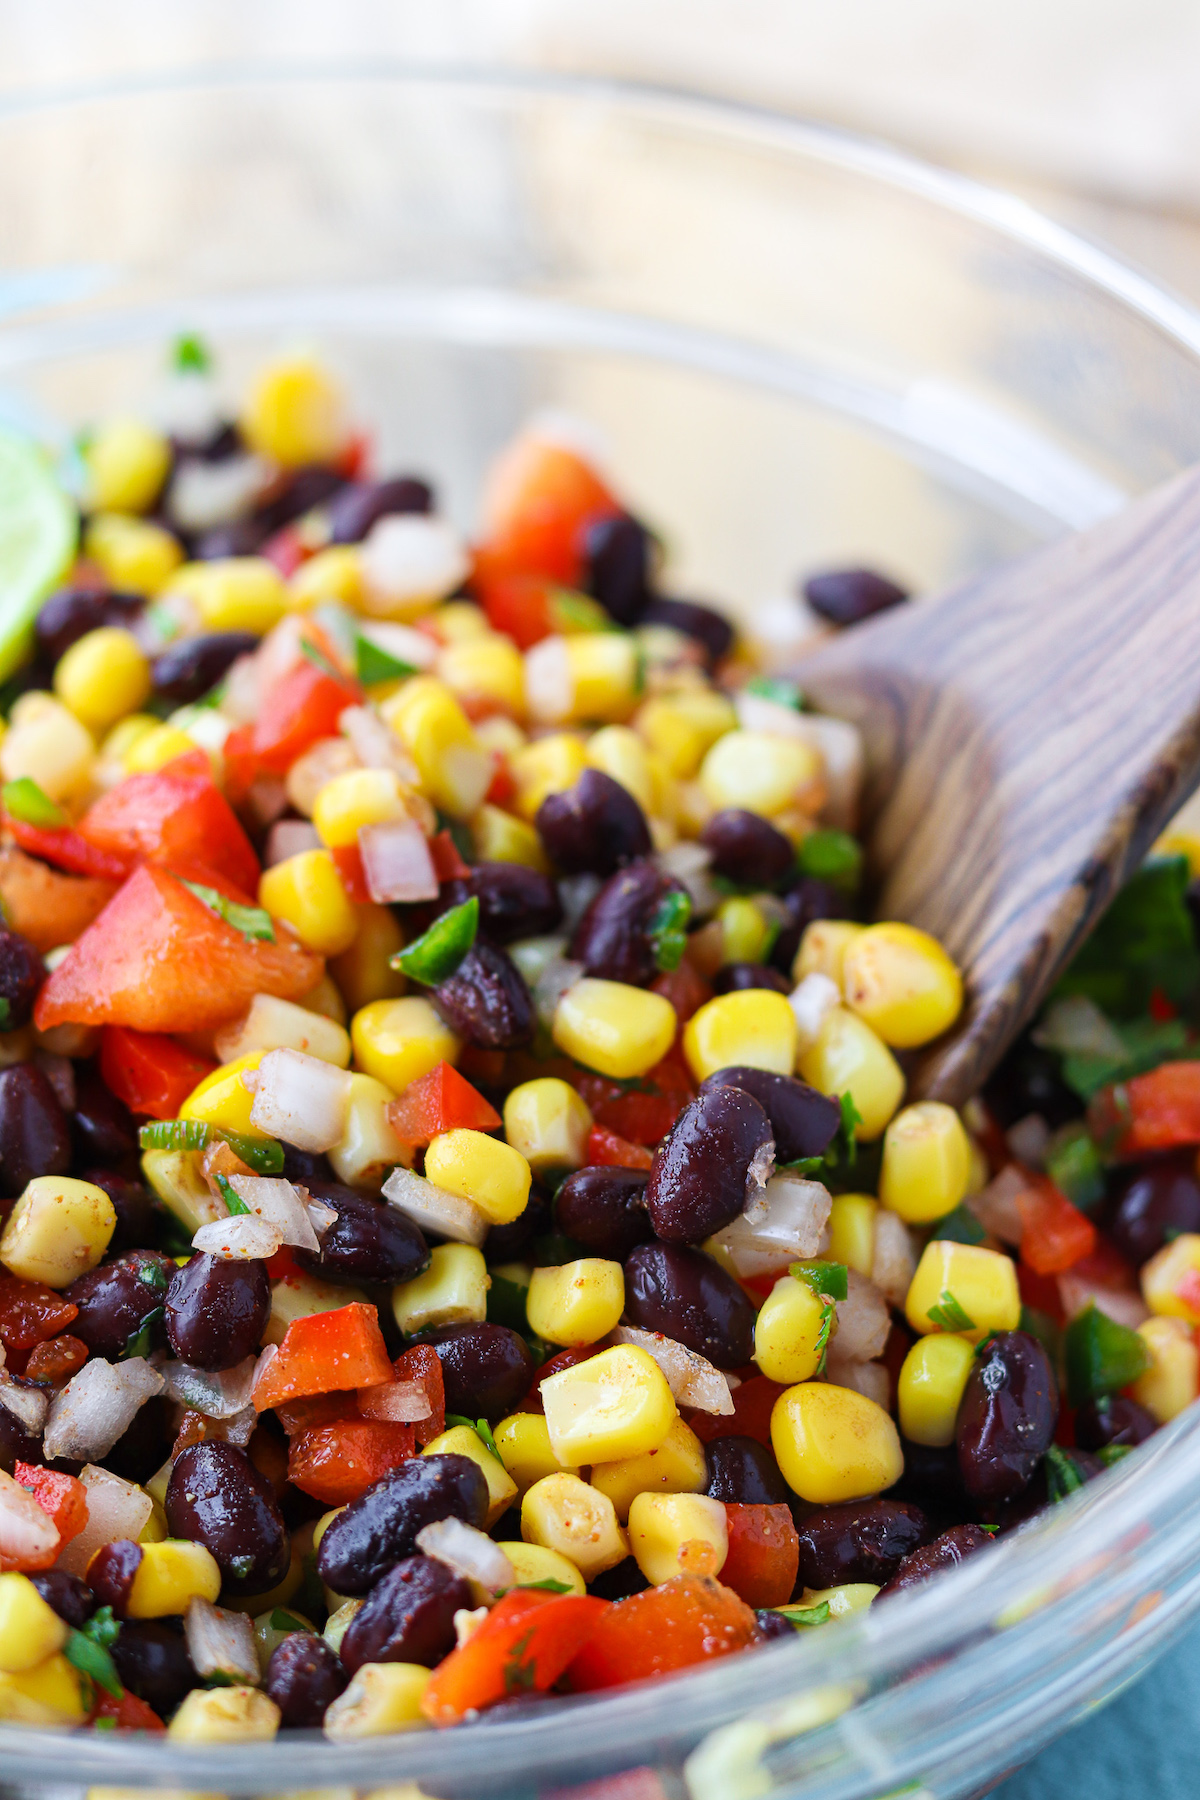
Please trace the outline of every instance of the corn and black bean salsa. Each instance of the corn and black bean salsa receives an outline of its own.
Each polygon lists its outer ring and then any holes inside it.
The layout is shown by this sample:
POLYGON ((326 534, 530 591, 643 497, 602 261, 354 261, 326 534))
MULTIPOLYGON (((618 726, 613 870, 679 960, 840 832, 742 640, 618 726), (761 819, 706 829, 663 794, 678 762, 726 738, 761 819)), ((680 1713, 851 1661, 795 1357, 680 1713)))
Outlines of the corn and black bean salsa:
MULTIPOLYGON (((174 426, 111 418, 82 440, 81 534, 5 695, 0 893, 0 1718, 162 1733, 192 1744, 260 1740, 303 1726, 342 1740, 536 1709, 810 1631, 956 1565, 1105 1470, 1198 1396, 1200 1056, 1193 1024, 1200 970, 1187 887, 1200 844, 1178 837, 1144 868, 983 1095, 964 1109, 905 1101, 907 1056, 955 1023, 961 975, 936 941, 903 923, 865 923, 854 828, 863 754, 854 728, 809 711, 793 685, 761 674, 719 613, 661 592, 656 540, 562 431, 530 427, 495 463, 473 545, 448 525, 423 479, 376 475, 332 377, 308 354, 277 358, 255 376, 236 422, 220 415, 201 346, 184 344, 173 380, 174 426)), ((906 598, 878 575, 844 570, 808 583, 809 607, 832 630, 906 598)))

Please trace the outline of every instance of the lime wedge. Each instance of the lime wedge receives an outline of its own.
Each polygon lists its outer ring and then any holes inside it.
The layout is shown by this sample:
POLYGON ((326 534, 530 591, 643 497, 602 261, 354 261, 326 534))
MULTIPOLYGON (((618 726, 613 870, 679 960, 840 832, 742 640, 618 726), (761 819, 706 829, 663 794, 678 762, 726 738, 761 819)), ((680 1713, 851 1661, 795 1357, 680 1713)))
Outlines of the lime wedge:
POLYGON ((75 552, 78 527, 75 507, 58 483, 40 449, 28 439, 0 429, 0 680, 6 679, 21 664, 29 650, 33 623, 41 600, 64 573, 75 552))

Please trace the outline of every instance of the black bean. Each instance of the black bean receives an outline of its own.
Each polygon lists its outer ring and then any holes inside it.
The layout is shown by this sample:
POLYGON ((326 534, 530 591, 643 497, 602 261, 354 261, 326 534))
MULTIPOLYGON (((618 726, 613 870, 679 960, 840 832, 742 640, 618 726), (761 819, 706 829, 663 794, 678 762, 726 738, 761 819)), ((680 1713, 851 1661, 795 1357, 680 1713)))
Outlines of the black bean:
POLYGON ((425 480, 411 476, 398 476, 375 482, 353 482, 342 488, 329 503, 331 542, 338 544, 360 543, 379 518, 391 515, 431 513, 433 509, 434 497, 432 488, 425 480))
POLYGON ((904 1460, 904 1473, 889 1491, 888 1498, 915 1502, 926 1515, 934 1532, 938 1534, 953 1526, 976 1518, 979 1509, 968 1497, 963 1486, 955 1446, 937 1447, 918 1445, 902 1437, 901 1444, 904 1460))
POLYGON ((130 1424, 103 1460, 105 1468, 125 1480, 141 1484, 150 1479, 170 1455, 178 1427, 178 1408, 164 1394, 153 1396, 139 1408, 130 1424))
POLYGON ((364 1282, 394 1284, 411 1280, 429 1267, 430 1252, 420 1229, 392 1206, 337 1183, 319 1183, 310 1188, 312 1198, 336 1210, 337 1219, 321 1237, 319 1254, 298 1248, 294 1253, 297 1264, 327 1281, 352 1285, 364 1282))
POLYGON ((185 1448, 175 1460, 166 1493, 166 1511, 170 1535, 202 1542, 220 1566, 225 1590, 241 1595, 261 1593, 279 1583, 290 1562, 290 1542, 270 1484, 243 1450, 225 1441, 213 1440, 185 1448))
POLYGON ((881 1587, 892 1578, 902 1561, 930 1537, 925 1514, 915 1505, 883 1499, 832 1505, 812 1511, 797 1521, 800 1549, 797 1593, 805 1587, 817 1589, 852 1583, 868 1583, 881 1587))
POLYGON ((699 1093, 704 1094, 723 1087, 738 1088, 753 1096, 767 1114, 775 1141, 777 1163, 782 1164, 825 1154, 841 1123, 841 1109, 838 1099, 826 1096, 797 1078, 743 1065, 734 1065, 716 1072, 701 1083, 699 1093))
POLYGON ((0 924, 0 998, 6 1005, 0 1027, 4 1031, 20 1029, 29 1023, 37 993, 47 974, 41 955, 27 937, 0 924))
POLYGON ((752 1360, 755 1309, 738 1283, 705 1252, 681 1245, 656 1243, 636 1247, 625 1262, 625 1316, 630 1325, 671 1337, 724 1370, 737 1369, 752 1360))
POLYGON ((609 1569, 602 1572, 589 1584, 589 1591, 593 1596, 612 1601, 618 1601, 644 1591, 651 1585, 634 1558, 630 1556, 609 1569))
POLYGON ((115 1165, 131 1175, 136 1174, 135 1162, 139 1152, 137 1127, 129 1110, 111 1091, 94 1066, 83 1065, 76 1068, 75 1107, 71 1122, 74 1156, 76 1163, 115 1165))
POLYGON ((555 1216, 559 1230, 585 1248, 589 1255, 622 1262, 637 1245, 648 1241, 653 1234, 643 1200, 647 1177, 644 1171, 616 1166, 587 1166, 569 1175, 555 1196, 555 1216))
POLYGON ((162 1717, 168 1717, 191 1689, 201 1684, 188 1652, 185 1638, 179 1629, 158 1620, 126 1622, 111 1650, 121 1682, 162 1717))
POLYGON ((218 560, 230 557, 242 557, 256 554, 271 534, 271 527, 266 521, 258 518, 244 518, 215 526, 198 534, 195 539, 193 553, 197 560, 218 560))
POLYGON ((712 853, 714 872, 737 883, 765 888, 772 887, 795 869, 795 850, 787 837, 760 815, 745 809, 731 808, 716 812, 705 826, 700 841, 712 853))
POLYGON ((389 1569, 414 1552, 416 1536, 426 1525, 454 1517, 480 1529, 485 1525, 489 1502, 487 1485, 477 1463, 459 1454, 416 1456, 390 1471, 338 1514, 323 1534, 318 1551, 318 1571, 322 1580, 339 1594, 366 1595, 389 1569))
POLYGON ((175 1356, 196 1367, 216 1371, 234 1367, 257 1350, 270 1312, 270 1284, 265 1264, 258 1260, 226 1260, 200 1253, 175 1272, 165 1299, 167 1336, 175 1356))
POLYGON ((781 896, 787 915, 773 945, 770 958, 772 965, 789 976, 802 938, 809 924, 819 919, 848 917, 849 911, 846 896, 827 882, 812 876, 804 876, 790 886, 781 896))
POLYGON ((228 631, 185 637, 171 645, 156 658, 151 668, 152 691, 160 699, 183 705, 199 699, 210 691, 239 657, 253 653, 261 642, 252 632, 228 631))
POLYGON ((802 592, 806 602, 822 617, 838 627, 848 626, 902 603, 909 598, 909 591, 872 570, 852 568, 818 574, 805 581, 802 592))
POLYGON ((741 962, 726 964, 719 970, 713 980, 714 992, 719 995, 737 991, 767 989, 785 995, 792 991, 792 984, 781 972, 760 963, 741 962))
POLYGON ((483 940, 476 941, 452 976, 430 990, 429 997, 452 1031, 481 1049, 511 1049, 526 1043, 532 1038, 534 1018, 530 993, 517 967, 503 950, 483 940))
POLYGON ((732 1434, 714 1440, 705 1447, 708 1478, 704 1493, 727 1504, 790 1504, 794 1497, 784 1480, 772 1451, 754 1438, 732 1434))
POLYGON ((280 1710, 282 1727, 286 1729, 315 1729, 321 1726, 327 1708, 344 1690, 349 1680, 349 1671, 325 1639, 308 1632, 292 1632, 278 1644, 271 1655, 264 1684, 266 1694, 280 1710))
POLYGON ((0 1072, 0 1186, 7 1197, 20 1195, 30 1180, 39 1176, 65 1174, 70 1167, 71 1145, 68 1119, 46 1074, 33 1063, 19 1063, 0 1072))
POLYGON ((414 1341, 433 1345, 442 1365, 446 1411, 473 1418, 484 1416, 493 1424, 514 1410, 532 1385, 536 1364, 523 1338, 504 1325, 488 1322, 471 1322, 434 1327, 417 1334, 414 1341))
POLYGON ((41 1437, 29 1434, 20 1420, 0 1401, 0 1468, 7 1474, 12 1474, 17 1461, 37 1464, 43 1460, 41 1437))
POLYGON ((993 1539, 980 1525, 965 1523, 953 1527, 929 1544, 915 1550, 903 1559, 896 1572, 881 1590, 881 1597, 915 1586, 944 1570, 958 1565, 968 1556, 986 1547, 993 1539))
POLYGON ((1116 1247, 1139 1268, 1170 1239, 1182 1233, 1200 1232, 1200 1181, 1197 1177, 1195 1151, 1162 1156, 1118 1171, 1109 1191, 1113 1208, 1109 1230, 1116 1247))
POLYGON ((269 535, 333 498, 346 484, 346 478, 334 469, 324 464, 307 464, 288 471, 283 480, 282 489, 270 500, 256 509, 253 520, 269 535))
POLYGON ((50 664, 56 663, 71 645, 90 631, 106 626, 130 626, 139 618, 146 604, 144 596, 110 591, 104 588, 64 588, 51 595, 41 606, 35 625, 35 638, 38 651, 50 664))
POLYGON ((70 1330, 95 1354, 114 1361, 125 1354, 131 1341, 145 1330, 147 1343, 136 1347, 136 1354, 148 1355, 166 1342, 162 1315, 168 1287, 177 1270, 171 1258, 157 1251, 140 1249, 129 1252, 78 1277, 65 1289, 63 1297, 79 1309, 70 1330))
POLYGON ((98 1606, 111 1606, 116 1617, 124 1619, 134 1580, 143 1557, 142 1545, 128 1539, 116 1539, 102 1546, 88 1564, 88 1582, 98 1606))
POLYGON ((768 1114, 752 1094, 740 1087, 729 1085, 704 1090, 684 1108, 655 1156, 646 1187, 645 1202, 656 1235, 667 1242, 698 1243, 740 1216, 749 1194, 760 1192, 773 1167, 775 1145, 768 1114))
POLYGON ((637 623, 649 602, 653 562, 653 539, 644 526, 629 514, 594 519, 585 527, 584 542, 585 569, 584 587, 605 609, 616 622, 628 628, 637 623))
POLYGON ((769 1641, 794 1638, 796 1634, 794 1628, 783 1613, 770 1609, 757 1609, 755 1613, 756 1622, 764 1640, 769 1641))
POLYGON ((187 461, 216 463, 227 460, 243 451, 244 443, 236 423, 226 420, 215 423, 202 437, 189 438, 174 432, 170 433, 170 443, 176 463, 187 461))
POLYGON ((1157 1422, 1145 1408, 1128 1396, 1117 1394, 1084 1401, 1076 1411, 1074 1426, 1076 1442, 1085 1451, 1097 1451, 1111 1445, 1136 1446, 1149 1438, 1157 1428, 1157 1422))
POLYGON ((983 1096, 996 1122, 1005 1130, 1022 1118, 1032 1113, 1040 1114, 1052 1129, 1079 1117, 1080 1100, 1061 1078, 1061 1056, 1034 1044, 1026 1034, 1018 1039, 1002 1060, 983 1088, 983 1096))
POLYGON ((709 665, 715 665, 728 653, 733 641, 733 628, 726 618, 712 609, 692 602, 658 596, 651 599, 642 616, 642 623, 666 625, 699 643, 704 648, 709 665))
POLYGON ((1058 1392, 1054 1373, 1042 1344, 1025 1332, 996 1333, 977 1359, 968 1378, 959 1410, 956 1432, 959 1467, 966 1490, 977 1501, 1000 1502, 1012 1499, 1023 1489, 1053 1438, 1058 1412, 1058 1392))
POLYGON ((518 863, 481 862, 472 866, 468 875, 444 884, 440 898, 444 906, 457 906, 475 896, 479 902, 479 927, 482 934, 496 943, 503 945, 525 938, 548 934, 557 928, 562 918, 562 908, 556 884, 546 875, 518 863))
POLYGON ((523 1213, 508 1224, 490 1226, 484 1244, 485 1256, 489 1264, 502 1264, 520 1259, 533 1238, 549 1231, 553 1223, 549 1199, 534 1184, 531 1188, 529 1199, 523 1213))
POLYGON ((594 873, 606 877, 625 863, 650 854, 653 846, 645 814, 628 790, 602 771, 587 768, 572 789, 546 797, 536 814, 535 825, 548 855, 564 874, 594 873))
POLYGON ((324 1154, 306 1151, 283 1143, 283 1159, 282 1178, 313 1190, 320 1184, 334 1184, 336 1179, 332 1166, 324 1154))
POLYGON ((80 1630, 95 1611, 96 1601, 91 1588, 79 1577, 61 1570, 52 1569, 44 1572, 30 1574, 29 1579, 52 1610, 70 1626, 80 1630))
POLYGON ((117 1223, 109 1247, 116 1254, 143 1244, 152 1235, 155 1219, 154 1197, 144 1184, 106 1168, 86 1167, 78 1170, 79 1178, 99 1187, 108 1194, 116 1214, 117 1223))
POLYGON ((443 1563, 420 1554, 408 1557, 391 1569, 370 1593, 343 1638, 340 1648, 341 1663, 352 1674, 366 1662, 402 1662, 434 1667, 455 1645, 454 1612, 473 1607, 470 1584, 443 1563))
POLYGON ((586 975, 637 986, 647 985, 657 973, 656 955, 650 932, 656 914, 669 893, 684 891, 678 882, 665 876, 652 862, 638 860, 613 874, 594 897, 575 928, 568 955, 583 965, 586 975))

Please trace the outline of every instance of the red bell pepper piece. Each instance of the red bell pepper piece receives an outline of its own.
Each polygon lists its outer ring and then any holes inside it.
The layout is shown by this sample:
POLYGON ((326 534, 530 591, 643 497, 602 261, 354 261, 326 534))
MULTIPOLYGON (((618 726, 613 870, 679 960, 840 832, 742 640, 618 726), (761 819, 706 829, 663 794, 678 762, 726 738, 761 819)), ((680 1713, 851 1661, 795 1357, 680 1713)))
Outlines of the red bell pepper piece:
POLYGON ((265 695, 252 731, 251 748, 259 771, 283 776, 297 758, 321 738, 336 736, 339 714, 362 699, 359 684, 341 676, 335 678, 306 658, 295 664, 265 695))
POLYGON ((39 1506, 53 1522, 60 1535, 61 1547, 79 1535, 88 1522, 87 1491, 83 1483, 74 1477, 17 1460, 14 1467, 14 1477, 18 1484, 30 1491, 39 1506))
MULTIPOLYGON (((140 861, 161 862, 173 868, 196 863, 214 871, 247 896, 256 894, 260 871, 259 860, 229 803, 214 782, 206 755, 198 751, 180 757, 157 772, 130 776, 97 800, 80 821, 79 833, 88 842, 129 867, 140 861)), ((80 872, 102 874, 109 871, 94 869, 80 872)))
POLYGON ((162 1120, 175 1119, 188 1096, 218 1065, 186 1048, 167 1035, 137 1032, 127 1027, 110 1025, 103 1028, 100 1049, 100 1073, 111 1092, 135 1113, 162 1120))
POLYGON ((594 1112, 594 1121, 639 1146, 656 1146, 672 1127, 679 1113, 693 1097, 694 1090, 681 1064, 669 1055, 647 1073, 642 1091, 621 1091, 610 1099, 604 1100, 594 1112))
POLYGON ((429 849, 435 872, 440 882, 467 878, 471 870, 461 856, 449 830, 443 829, 435 834, 429 841, 429 849))
POLYGON ((586 1161, 590 1165, 613 1166, 649 1170, 653 1164, 653 1157, 649 1150, 638 1144, 631 1142, 604 1126, 594 1123, 589 1132, 585 1148, 586 1161))
POLYGON ((685 957, 675 970, 658 975, 651 984, 651 990, 667 998, 676 1011, 681 1028, 703 1004, 714 997, 713 987, 685 957))
POLYGON ((1048 1177, 1031 1174, 1027 1188, 1015 1197, 1022 1224, 1020 1258, 1036 1272, 1044 1275, 1061 1273, 1095 1249, 1097 1231, 1091 1221, 1075 1207, 1048 1177))
POLYGON ((1131 1157, 1182 1146, 1200 1144, 1200 1060, 1162 1063, 1158 1068, 1116 1086, 1100 1090, 1089 1106, 1088 1121, 1093 1134, 1102 1141, 1114 1140, 1117 1155, 1131 1157))
POLYGON ((582 1692, 607 1688, 662 1675, 747 1648, 760 1638, 753 1611, 730 1589, 714 1579, 683 1574, 612 1605, 601 1618, 566 1673, 572 1690, 582 1692))
POLYGON ((274 943, 249 939, 219 917, 167 870, 147 864, 132 875, 45 982, 36 1002, 35 1022, 40 1031, 61 1023, 125 1025, 146 1033, 205 1031, 241 1014, 259 992, 294 1000, 311 989, 321 977, 324 962, 282 931, 274 943))
POLYGON ((527 434, 514 441, 491 468, 485 499, 486 538, 477 555, 477 570, 481 564, 484 574, 535 573, 550 577, 562 585, 577 586, 582 575, 586 526, 593 520, 618 514, 621 509, 611 492, 583 458, 565 446, 527 434))
POLYGON ((125 1689, 118 1700, 97 1686, 95 1702, 89 1721, 94 1724, 97 1719, 111 1719, 118 1729, 162 1734, 167 1730, 160 1716, 144 1701, 125 1689))
POLYGON ((14 846, 0 851, 0 896, 7 924, 30 940, 41 953, 75 941, 103 910, 118 889, 116 882, 62 873, 14 846))
POLYGON ((422 1697, 422 1711, 435 1726, 455 1725, 468 1714, 510 1696, 548 1690, 582 1649, 611 1604, 594 1596, 553 1594, 544 1591, 518 1588, 505 1595, 469 1639, 436 1667, 422 1697))
POLYGON ((790 1600, 796 1583, 799 1563, 799 1539, 790 1508, 785 1504, 726 1503, 729 1550, 719 1580, 752 1608, 778 1607, 790 1600))
POLYGON ((437 1067, 405 1088, 386 1108, 388 1121, 399 1137, 408 1145, 425 1147, 437 1136, 450 1129, 465 1128, 486 1132, 502 1125, 501 1117, 482 1095, 449 1064, 443 1060, 437 1067))
POLYGON ((349 1417, 316 1427, 292 1439, 286 1467, 289 1481, 328 1506, 342 1506, 359 1497, 369 1486, 415 1454, 414 1425, 349 1417))
POLYGON ((694 1414, 689 1419, 690 1428, 706 1443, 724 1436, 739 1435, 750 1436, 770 1448, 770 1418, 775 1402, 786 1388, 764 1376, 756 1375, 744 1381, 733 1391, 734 1413, 730 1415, 694 1414))
POLYGON ((26 1350, 63 1332, 78 1316, 78 1308, 46 1285, 5 1274, 0 1276, 0 1341, 8 1352, 26 1350))
POLYGON ((1019 1293, 1023 1305, 1046 1314, 1060 1324, 1065 1321, 1061 1296, 1056 1277, 1036 1273, 1028 1264, 1018 1262, 1017 1269, 1019 1293))
POLYGON ((6 824, 14 840, 27 852, 69 873, 118 882, 123 881, 129 872, 130 861, 89 842, 80 832, 65 826, 41 828, 6 814, 6 824))
POLYGON ((356 904, 367 904, 372 901, 359 848, 356 843, 332 848, 330 854, 348 898, 356 904))
POLYGON ((89 1355, 88 1346, 80 1339, 72 1335, 62 1334, 34 1346, 27 1356, 23 1373, 26 1379, 60 1386, 83 1366, 89 1355))
POLYGON ((483 549, 476 552, 469 586, 485 611, 494 630, 512 637, 521 650, 527 650, 554 631, 551 602, 555 584, 542 575, 516 572, 508 566, 503 555, 483 549))
POLYGON ((494 775, 485 796, 485 801, 490 804, 508 810, 517 794, 517 783, 507 762, 502 756, 497 755, 494 775))
POLYGON ((253 1404, 259 1412, 297 1398, 355 1388, 375 1386, 393 1379, 392 1363, 388 1358, 374 1305, 357 1301, 337 1310, 303 1317, 290 1324, 276 1355, 260 1375, 253 1394, 253 1404))

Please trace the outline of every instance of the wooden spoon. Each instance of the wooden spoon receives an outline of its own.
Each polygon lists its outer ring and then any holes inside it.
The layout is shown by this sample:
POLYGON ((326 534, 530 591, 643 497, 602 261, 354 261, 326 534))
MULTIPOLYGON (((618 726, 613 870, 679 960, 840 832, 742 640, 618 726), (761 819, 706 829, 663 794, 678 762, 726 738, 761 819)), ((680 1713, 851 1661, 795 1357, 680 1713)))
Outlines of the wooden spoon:
POLYGON ((1062 540, 932 599, 884 613, 827 641, 792 672, 821 710, 851 719, 864 730, 868 762, 865 810, 868 869, 877 887, 876 916, 906 920, 937 936, 964 971, 968 1000, 957 1026, 917 1059, 910 1078, 909 1095, 960 1104, 977 1090, 1155 838, 1200 779, 1200 470, 1189 470, 1107 522, 1062 540))

